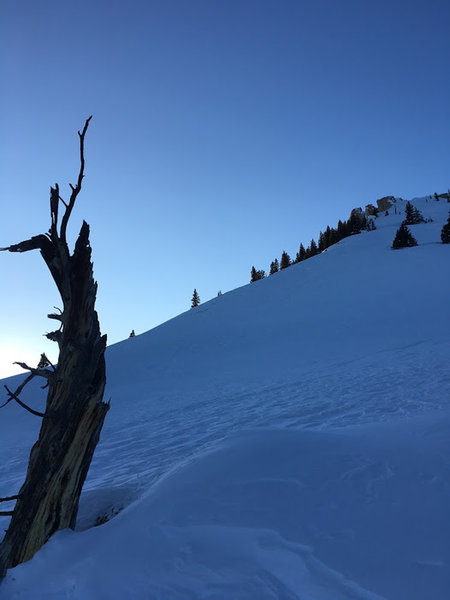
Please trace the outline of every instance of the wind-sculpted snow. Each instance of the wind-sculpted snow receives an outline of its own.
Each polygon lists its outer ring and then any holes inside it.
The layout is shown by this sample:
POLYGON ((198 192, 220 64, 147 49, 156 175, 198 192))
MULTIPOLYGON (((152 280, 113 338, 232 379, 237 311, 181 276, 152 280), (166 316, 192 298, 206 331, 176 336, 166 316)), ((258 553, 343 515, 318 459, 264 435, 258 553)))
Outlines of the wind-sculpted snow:
POLYGON ((64 597, 103 600, 110 598, 258 598, 329 600, 391 598, 445 598, 450 585, 449 564, 448 510, 450 465, 449 410, 437 428, 434 419, 427 418, 393 425, 384 423, 334 432, 318 432, 275 430, 244 431, 221 444, 218 448, 160 481, 140 500, 103 527, 76 534, 64 532, 55 536, 33 561, 14 570, 14 575, 21 583, 21 596, 12 595, 18 587, 11 576, 4 585, 6 596, 39 599, 64 597))
MULTIPOLYGON (((108 383, 105 397, 112 403, 82 496, 76 533, 61 532, 30 562, 11 571, 0 588, 0 598, 146 599, 151 598, 287 598, 335 600, 347 598, 431 599, 446 600, 450 592, 450 522, 449 372, 450 341, 450 247, 439 243, 439 232, 448 215, 449 203, 419 200, 414 203, 431 222, 410 227, 420 246, 395 252, 390 248, 405 202, 397 201, 398 213, 376 219, 377 230, 348 238, 316 257, 253 284, 222 295, 146 333, 107 349, 108 383), (114 518, 102 527, 91 528, 98 518, 114 518)), ((16 493, 24 477, 30 447, 37 436, 39 420, 11 405, 0 411, 1 462, 0 467, 1 496, 16 493)), ((45 396, 36 384, 23 399, 41 409, 45 396)))
MULTIPOLYGON (((342 364, 330 365, 325 373, 310 372, 291 382, 286 374, 286 382, 260 386, 235 388, 220 393, 213 389, 170 399, 173 407, 167 407, 166 399, 155 400, 155 407, 149 398, 147 406, 133 409, 131 413, 108 423, 104 436, 104 440, 97 453, 95 463, 101 469, 102 485, 109 486, 116 484, 146 486, 181 461, 211 447, 219 440, 243 428, 265 427, 322 429, 347 427, 370 422, 389 421, 394 417, 411 416, 448 406, 450 395, 450 378, 447 358, 450 354, 450 344, 439 346, 423 343, 416 347, 382 353, 377 357, 342 364), (410 384, 412 380, 423 382, 413 390, 410 384), (106 461, 109 468, 102 467, 106 461)), ((99 485, 97 473, 94 485, 99 485)))

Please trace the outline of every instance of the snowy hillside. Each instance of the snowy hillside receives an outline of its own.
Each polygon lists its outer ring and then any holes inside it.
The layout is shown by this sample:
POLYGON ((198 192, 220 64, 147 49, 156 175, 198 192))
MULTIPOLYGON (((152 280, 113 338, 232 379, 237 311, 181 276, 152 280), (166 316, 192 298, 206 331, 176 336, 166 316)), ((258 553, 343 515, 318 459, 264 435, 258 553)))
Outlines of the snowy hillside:
MULTIPOLYGON (((148 332, 110 347, 106 355, 108 374, 106 397, 112 403, 82 496, 77 531, 58 532, 31 561, 10 571, 0 587, 0 599, 42 600, 68 598, 75 600, 174 599, 274 599, 339 600, 344 599, 447 600, 450 596, 450 245, 440 244, 440 231, 448 216, 450 203, 416 198, 413 202, 431 222, 409 227, 420 246, 394 251, 389 247, 404 215, 405 201, 396 201, 397 213, 375 219, 377 230, 346 238, 322 254, 261 280, 220 296, 148 332), (91 527, 100 516, 116 516, 100 527, 91 527)), ((37 435, 40 420, 10 404, 0 412, 0 496, 16 494, 24 478, 29 450, 37 435)), ((43 406, 44 394, 37 385, 22 395, 36 410, 43 406)), ((9 520, 0 517, 0 529, 6 529, 9 520)))

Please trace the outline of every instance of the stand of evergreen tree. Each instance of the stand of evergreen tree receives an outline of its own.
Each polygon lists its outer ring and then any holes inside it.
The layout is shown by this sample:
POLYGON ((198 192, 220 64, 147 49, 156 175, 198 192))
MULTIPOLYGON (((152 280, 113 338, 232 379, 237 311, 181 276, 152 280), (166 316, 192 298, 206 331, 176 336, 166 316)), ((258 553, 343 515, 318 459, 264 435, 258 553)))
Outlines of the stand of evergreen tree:
POLYGON ((392 245, 392 249, 399 249, 401 248, 417 246, 418 244, 416 240, 412 235, 404 221, 400 227, 397 231, 394 239, 392 245))
POLYGON ((193 295, 191 301, 191 309, 197 307, 200 303, 200 298, 198 293, 196 289, 194 289, 193 295))
MULTIPOLYGON (((291 260, 287 252, 283 251, 280 262, 276 259, 270 264, 270 275, 293 264, 301 262, 322 252, 332 245, 351 235, 357 234, 364 230, 371 231, 376 229, 373 219, 368 219, 360 208, 352 211, 348 221, 339 221, 336 228, 327 227, 325 231, 319 233, 318 244, 313 238, 310 244, 306 249, 302 243, 300 245, 294 261, 291 260)), ((265 277, 265 273, 262 269, 258 271, 252 266, 251 275, 251 283, 265 277)))
POLYGON ((253 266, 251 270, 251 277, 250 281, 251 283, 262 279, 265 277, 265 271, 263 270, 255 270, 257 269, 253 266))
POLYGON ((342 222, 341 220, 338 221, 337 232, 337 241, 339 241, 343 239, 349 235, 346 221, 342 222))
POLYGON ((442 243, 446 244, 450 244, 450 212, 449 215, 447 222, 443 227, 441 231, 441 239, 442 243))
POLYGON ((318 242, 318 249, 319 253, 322 252, 332 245, 338 242, 342 238, 339 234, 337 230, 328 226, 327 227, 324 233, 320 232, 318 242))
POLYGON ((350 217, 346 224, 347 231, 347 235, 359 234, 363 230, 367 229, 367 225, 368 223, 366 215, 362 211, 361 209, 353 209, 351 213, 350 217))

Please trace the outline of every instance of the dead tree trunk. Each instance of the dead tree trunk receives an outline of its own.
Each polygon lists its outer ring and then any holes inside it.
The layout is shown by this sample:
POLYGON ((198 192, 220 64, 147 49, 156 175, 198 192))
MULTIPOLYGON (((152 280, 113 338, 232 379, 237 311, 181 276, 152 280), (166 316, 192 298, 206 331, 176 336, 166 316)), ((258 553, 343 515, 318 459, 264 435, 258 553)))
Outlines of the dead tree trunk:
POLYGON ((89 123, 90 117, 79 134, 80 146, 80 167, 77 184, 71 187, 71 195, 68 204, 60 197, 58 184, 51 188, 50 199, 51 225, 49 232, 3 249, 12 252, 24 252, 38 248, 49 269, 61 296, 63 307, 62 313, 47 315, 60 322, 59 329, 46 335, 59 344, 59 358, 56 368, 43 359, 36 370, 20 363, 31 374, 15 393, 8 389, 9 401, 14 400, 26 408, 18 397, 25 383, 36 376, 44 377, 48 386, 48 393, 45 412, 41 415, 42 423, 38 439, 31 451, 25 482, 19 492, 9 527, 0 546, 0 578, 4 576, 7 569, 30 559, 57 529, 74 528, 81 492, 109 405, 102 401, 106 381, 104 355, 107 337, 101 335, 95 304, 97 285, 94 280, 89 239, 89 226, 84 221, 71 255, 66 240, 67 225, 82 183, 84 172, 84 139, 89 123), (61 205, 64 210, 60 225, 58 221, 58 209, 61 205))

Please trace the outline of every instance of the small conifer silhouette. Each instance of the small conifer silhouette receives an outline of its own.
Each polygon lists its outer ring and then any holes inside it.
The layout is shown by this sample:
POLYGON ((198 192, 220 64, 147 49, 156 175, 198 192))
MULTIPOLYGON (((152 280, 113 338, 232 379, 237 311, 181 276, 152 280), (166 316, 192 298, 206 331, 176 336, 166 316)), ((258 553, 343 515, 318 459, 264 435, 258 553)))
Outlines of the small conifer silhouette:
POLYGON ((400 227, 397 231, 394 239, 392 245, 392 249, 397 249, 416 246, 418 245, 416 239, 412 235, 405 223, 403 222, 400 227))
POLYGON ((290 266, 291 264, 291 259, 288 253, 284 251, 283 250, 281 257, 280 264, 280 268, 281 270, 286 268, 290 266))
POLYGON ((272 275, 277 272, 279 271, 279 263, 277 258, 275 258, 274 261, 272 261, 270 265, 270 269, 269 274, 272 275))
POLYGON ((250 282, 252 283, 261 279, 265 278, 265 271, 263 270, 255 270, 257 269, 253 266, 251 270, 251 278, 250 282))
POLYGON ((200 298, 198 293, 196 289, 194 289, 193 295, 191 301, 191 309, 197 307, 200 303, 200 298))
POLYGON ((405 208, 405 217, 404 224, 409 225, 417 224, 425 222, 425 220, 421 212, 408 201, 405 208))
POLYGON ((450 244, 450 212, 449 215, 447 222, 443 227, 441 231, 441 239, 442 243, 446 244, 450 244))
POLYGON ((302 243, 301 243, 298 251, 296 257, 296 262, 301 262, 306 259, 306 251, 302 243))

